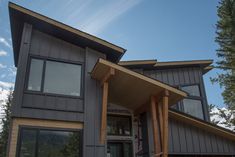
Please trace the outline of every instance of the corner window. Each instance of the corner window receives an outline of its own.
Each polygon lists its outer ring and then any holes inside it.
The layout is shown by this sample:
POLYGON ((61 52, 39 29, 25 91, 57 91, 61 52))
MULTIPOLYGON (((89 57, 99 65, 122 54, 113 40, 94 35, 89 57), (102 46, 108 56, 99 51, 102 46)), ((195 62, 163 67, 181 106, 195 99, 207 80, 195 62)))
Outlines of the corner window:
POLYGON ((131 136, 131 117, 129 116, 122 116, 108 115, 107 126, 107 134, 109 135, 126 136, 131 136))
POLYGON ((202 100, 200 92, 200 89, 198 85, 190 85, 186 86, 182 86, 181 89, 182 90, 188 93, 188 97, 182 101, 183 105, 183 111, 186 113, 201 119, 204 119, 204 117, 202 105, 202 100))
POLYGON ((28 81, 27 90, 32 91, 55 94, 74 96, 81 96, 81 74, 82 68, 81 70, 81 65, 77 64, 73 64, 67 63, 48 60, 36 59, 32 58, 31 61, 30 66, 29 77, 28 81))
POLYGON ((199 86, 197 85, 188 85, 190 86, 185 86, 181 87, 181 89, 189 94, 189 96, 196 96, 200 97, 200 93, 199 86))
POLYGON ((188 99, 184 99, 183 102, 184 112, 196 117, 203 119, 203 115, 202 106, 201 100, 188 99))
POLYGON ((77 157, 81 157, 82 146, 81 142, 82 140, 81 133, 78 131, 69 131, 53 130, 49 130, 29 128, 22 128, 20 133, 19 152, 18 157, 66 157, 70 156, 77 157))

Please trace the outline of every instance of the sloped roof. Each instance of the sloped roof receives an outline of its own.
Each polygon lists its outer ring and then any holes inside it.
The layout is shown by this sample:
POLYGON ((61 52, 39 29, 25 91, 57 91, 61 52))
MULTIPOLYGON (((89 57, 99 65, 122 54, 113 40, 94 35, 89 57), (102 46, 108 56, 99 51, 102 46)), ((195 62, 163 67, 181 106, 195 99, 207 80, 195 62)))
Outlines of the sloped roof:
POLYGON ((128 61, 121 61, 118 63, 119 65, 131 68, 138 68, 155 69, 173 68, 181 67, 196 66, 203 68, 203 73, 206 73, 212 69, 212 67, 210 66, 213 62, 213 60, 197 60, 179 61, 175 61, 163 62, 159 62, 156 60, 132 60, 128 61))
POLYGON ((235 133, 229 130, 216 125, 205 121, 183 113, 172 109, 170 109, 169 112, 169 117, 183 122, 194 126, 204 130, 218 135, 232 140, 235 141, 235 133))
POLYGON ((123 48, 104 40, 67 25, 35 12, 10 2, 9 3, 9 8, 10 22, 12 35, 13 49, 14 53, 15 65, 17 66, 20 45, 22 32, 23 30, 23 26, 25 22, 33 25, 33 27, 43 32, 45 32, 61 39, 82 47, 87 47, 87 46, 94 49, 106 54, 107 55, 107 59, 112 61, 115 62, 119 61, 119 60, 125 52, 126 50, 123 48))
POLYGON ((115 75, 110 79, 109 86, 109 99, 110 103, 113 103, 119 105, 124 106, 129 109, 133 109, 134 110, 145 104, 149 101, 151 96, 158 96, 162 94, 165 90, 169 90, 169 105, 173 105, 187 96, 185 92, 163 83, 157 80, 153 79, 141 74, 135 72, 119 65, 108 61, 103 59, 99 59, 96 64, 92 71, 91 77, 101 81, 112 67, 115 71, 115 75))

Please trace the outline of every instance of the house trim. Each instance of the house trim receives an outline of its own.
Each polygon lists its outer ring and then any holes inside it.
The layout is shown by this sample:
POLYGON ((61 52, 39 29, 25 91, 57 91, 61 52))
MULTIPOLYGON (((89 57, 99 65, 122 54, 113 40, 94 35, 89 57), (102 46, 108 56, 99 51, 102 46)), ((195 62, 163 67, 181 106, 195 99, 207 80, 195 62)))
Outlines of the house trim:
POLYGON ((10 143, 9 155, 10 157, 14 157, 16 156, 18 139, 19 139, 19 130, 21 126, 38 127, 50 128, 61 129, 79 129, 83 129, 83 123, 77 122, 68 122, 62 121, 44 120, 40 119, 22 118, 14 118, 13 117, 11 126, 10 143))

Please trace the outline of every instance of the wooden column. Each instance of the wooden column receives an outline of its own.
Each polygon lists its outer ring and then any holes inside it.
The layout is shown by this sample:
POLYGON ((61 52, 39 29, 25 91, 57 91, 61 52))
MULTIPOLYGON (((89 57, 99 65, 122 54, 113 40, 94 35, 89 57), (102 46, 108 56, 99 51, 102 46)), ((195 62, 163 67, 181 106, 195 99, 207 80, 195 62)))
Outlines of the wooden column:
POLYGON ((100 141, 101 144, 105 144, 106 136, 107 120, 107 112, 108 96, 108 86, 109 86, 108 82, 104 82, 103 86, 103 90, 102 105, 101 123, 100 141))
POLYGON ((103 88, 102 105, 101 121, 100 136, 100 142, 101 144, 105 144, 107 131, 106 132, 107 128, 107 113, 108 99, 108 95, 109 83, 108 83, 110 78, 115 74, 115 69, 111 68, 109 70, 104 77, 100 80, 101 82, 101 84, 103 88))
POLYGON ((169 95, 169 91, 165 90, 164 92, 163 99, 163 105, 162 103, 163 107, 163 143, 162 141, 163 149, 163 157, 168 157, 168 110, 169 106, 168 101, 169 101, 168 99, 169 95))
POLYGON ((154 147, 154 156, 160 156, 161 152, 161 148, 159 134, 159 128, 158 128, 159 126, 157 118, 156 105, 157 105, 156 100, 157 99, 153 96, 151 96, 150 108, 152 120, 153 135, 154 147))
POLYGON ((161 141, 163 141, 163 111, 162 113, 163 109, 163 105, 161 101, 161 103, 159 102, 157 106, 158 113, 159 123, 160 131, 161 141))

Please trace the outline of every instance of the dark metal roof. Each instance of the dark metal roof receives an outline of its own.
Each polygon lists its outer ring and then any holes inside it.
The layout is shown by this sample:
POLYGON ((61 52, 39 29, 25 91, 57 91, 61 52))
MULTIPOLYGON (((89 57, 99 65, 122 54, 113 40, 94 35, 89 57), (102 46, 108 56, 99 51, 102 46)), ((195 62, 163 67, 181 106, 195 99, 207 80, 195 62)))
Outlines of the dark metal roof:
POLYGON ((66 41, 85 48, 85 47, 89 47, 106 54, 107 55, 107 59, 114 62, 118 62, 121 57, 122 57, 126 50, 118 46, 99 38, 71 27, 67 25, 49 18, 20 6, 13 3, 9 2, 9 12, 11 29, 12 35, 12 39, 14 55, 15 64, 17 67, 17 63, 18 59, 21 40, 21 37, 24 23, 28 23, 33 25, 33 28, 39 29, 38 30, 49 34, 66 41))
POLYGON ((156 60, 132 60, 128 61, 120 61, 118 64, 125 67, 130 68, 139 68, 151 70, 158 69, 178 68, 181 67, 201 67, 203 70, 203 74, 207 73, 209 71, 214 68, 211 66, 210 66, 213 62, 213 60, 198 60, 180 61, 175 61, 163 62, 159 62, 156 60))

